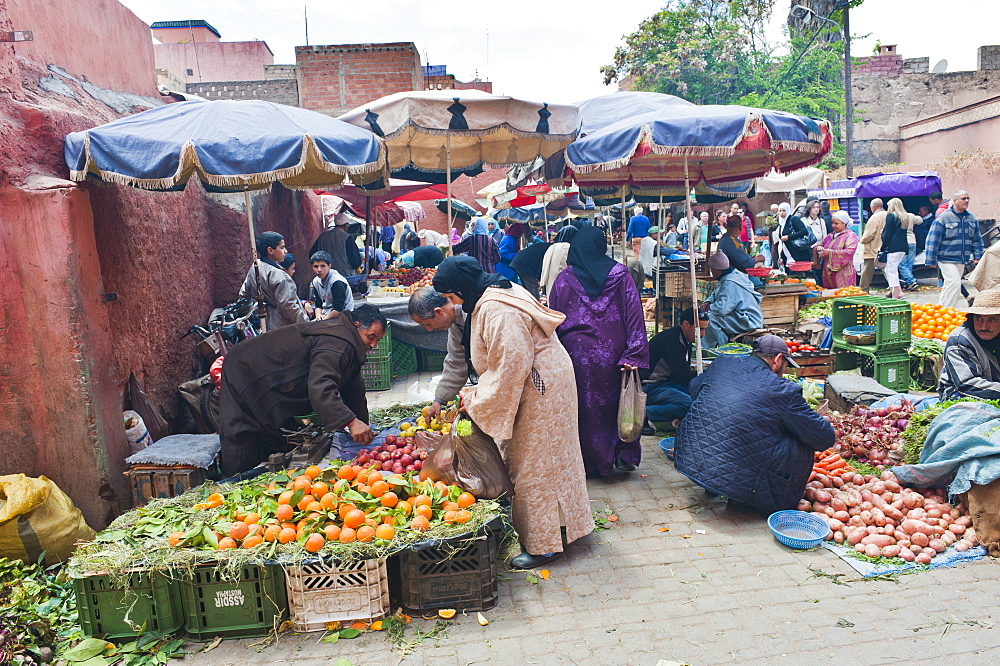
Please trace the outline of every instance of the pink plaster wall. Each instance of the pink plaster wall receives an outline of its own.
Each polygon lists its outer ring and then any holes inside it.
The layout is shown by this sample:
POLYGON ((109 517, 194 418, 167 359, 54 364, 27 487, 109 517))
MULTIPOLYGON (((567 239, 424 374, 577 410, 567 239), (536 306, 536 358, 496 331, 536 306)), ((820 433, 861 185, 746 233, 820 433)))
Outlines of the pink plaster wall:
POLYGON ((152 29, 153 36, 161 43, 166 44, 185 42, 220 42, 220 37, 206 27, 197 27, 159 28, 152 29))
MULTIPOLYGON (((156 79, 153 63, 153 45, 148 25, 116 0, 79 0, 72 2, 61 0, 5 0, 6 12, 15 29, 29 29, 34 31, 34 41, 17 43, 13 48, 19 57, 44 65, 55 64, 77 77, 83 77, 98 86, 117 91, 156 96, 156 79)), ((4 5, 0 3, 0 18, 3 14, 4 5)))
POLYGON ((265 80, 265 65, 273 64, 273 55, 264 41, 245 42, 206 42, 157 44, 153 46, 156 67, 168 70, 185 82, 211 82, 265 80), (187 69, 192 69, 193 75, 187 75, 187 69))

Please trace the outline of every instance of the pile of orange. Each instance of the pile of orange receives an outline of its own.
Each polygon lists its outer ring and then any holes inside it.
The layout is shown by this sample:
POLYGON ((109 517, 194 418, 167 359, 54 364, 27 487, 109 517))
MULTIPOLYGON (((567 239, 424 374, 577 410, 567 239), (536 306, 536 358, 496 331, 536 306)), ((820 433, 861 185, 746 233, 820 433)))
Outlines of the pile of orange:
MULTIPOLYGON (((398 530, 428 531, 434 523, 463 524, 474 518, 470 509, 476 502, 476 497, 460 488, 429 479, 419 479, 412 473, 394 475, 379 471, 374 466, 346 465, 324 469, 317 466, 289 472, 278 480, 256 486, 257 493, 247 493, 245 489, 231 493, 229 497, 216 493, 193 508, 199 511, 219 509, 217 521, 204 540, 208 546, 221 550, 237 548, 252 549, 267 543, 296 543, 309 552, 314 553, 333 543, 372 542, 385 544, 393 540, 398 530)), ((192 545, 189 533, 178 531, 169 535, 168 544, 177 548, 192 545)))
POLYGON ((967 314, 959 310, 934 304, 913 304, 912 309, 912 317, 911 332, 914 337, 946 341, 951 331, 965 322, 967 314))

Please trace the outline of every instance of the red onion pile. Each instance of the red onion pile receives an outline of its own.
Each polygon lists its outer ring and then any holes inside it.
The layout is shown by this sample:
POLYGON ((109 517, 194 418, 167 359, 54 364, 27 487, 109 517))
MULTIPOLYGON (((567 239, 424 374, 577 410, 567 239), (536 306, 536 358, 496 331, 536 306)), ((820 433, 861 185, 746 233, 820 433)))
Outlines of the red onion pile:
POLYGON ((874 466, 878 469, 883 469, 900 463, 903 458, 903 442, 900 436, 909 424, 909 420, 915 410, 912 403, 904 400, 898 405, 872 409, 857 407, 848 414, 835 413, 826 416, 835 430, 836 438, 834 449, 844 457, 874 466))
POLYGON ((373 463, 379 463, 381 470, 398 474, 402 474, 406 472, 420 471, 427 454, 415 447, 412 437, 399 437, 391 434, 386 436, 385 443, 370 450, 361 449, 351 464, 367 466, 373 463))

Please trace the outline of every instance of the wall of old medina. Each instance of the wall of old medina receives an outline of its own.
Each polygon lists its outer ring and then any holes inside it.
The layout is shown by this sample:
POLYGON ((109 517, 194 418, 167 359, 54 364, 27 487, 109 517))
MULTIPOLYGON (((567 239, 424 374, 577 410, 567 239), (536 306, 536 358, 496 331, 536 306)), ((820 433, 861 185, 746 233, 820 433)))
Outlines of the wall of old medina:
MULTIPOLYGON (((51 0, 38 14, 26 15, 23 0, 0 0, 0 30, 34 29, 35 43, 0 44, 0 264, 5 280, 0 303, 0 472, 50 476, 69 493, 92 526, 101 527, 132 503, 123 469, 126 446, 121 416, 129 372, 143 378, 152 401, 174 425, 179 414, 176 386, 195 375, 194 341, 178 339, 194 323, 204 321, 213 306, 233 300, 249 264, 249 242, 241 196, 236 203, 206 197, 195 184, 182 193, 147 193, 120 187, 103 188, 68 182, 62 147, 64 136, 164 102, 156 95, 149 27, 119 6, 106 0, 51 0), (102 33, 78 29, 95 23, 109 29, 102 33), (62 41, 52 41, 53 28, 42 20, 52 20, 62 41)), ((293 235, 317 222, 318 214, 306 221, 311 194, 283 192, 277 188, 254 198, 263 212, 258 229, 271 228, 293 235)))
POLYGON ((856 165, 873 165, 900 162, 900 126, 977 102, 1000 94, 1000 70, 980 70, 938 74, 922 73, 904 73, 892 79, 868 73, 855 73, 853 80, 853 98, 855 109, 854 147, 856 165))
POLYGON ((157 44, 153 45, 156 67, 166 69, 186 83, 233 81, 257 81, 265 79, 265 66, 273 64, 273 55, 265 42, 261 41, 242 42, 200 42, 157 44))

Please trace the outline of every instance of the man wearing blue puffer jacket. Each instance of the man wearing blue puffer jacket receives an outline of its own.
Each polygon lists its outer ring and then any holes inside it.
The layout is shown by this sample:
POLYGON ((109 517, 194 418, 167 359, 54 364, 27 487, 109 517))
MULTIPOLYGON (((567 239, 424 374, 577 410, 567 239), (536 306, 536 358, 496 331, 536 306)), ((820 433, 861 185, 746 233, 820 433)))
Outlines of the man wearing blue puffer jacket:
POLYGON ((789 364, 794 365, 785 342, 776 335, 764 335, 756 341, 753 354, 748 357, 719 356, 706 372, 691 381, 689 390, 694 402, 678 429, 675 446, 675 468, 706 490, 766 514, 785 509, 793 509, 803 494, 813 465, 815 451, 822 451, 834 445, 835 433, 829 422, 807 405, 799 385, 781 377, 789 364))

